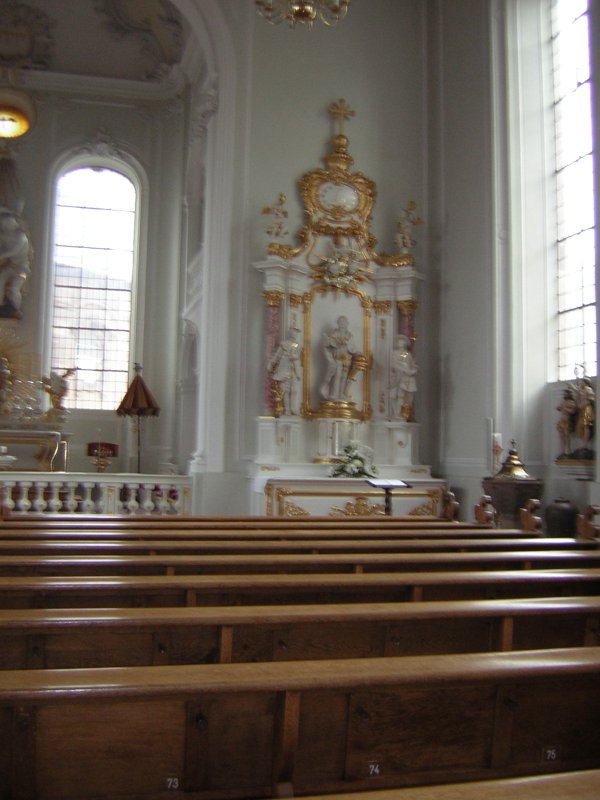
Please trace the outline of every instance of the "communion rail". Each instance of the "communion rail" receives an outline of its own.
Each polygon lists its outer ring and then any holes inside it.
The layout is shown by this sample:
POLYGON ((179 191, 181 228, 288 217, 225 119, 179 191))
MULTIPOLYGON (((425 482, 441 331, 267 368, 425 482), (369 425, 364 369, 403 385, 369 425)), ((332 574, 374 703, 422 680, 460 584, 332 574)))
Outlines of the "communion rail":
POLYGON ((0 474, 0 505, 11 513, 54 513, 63 512, 89 514, 163 514, 182 515, 191 513, 192 478, 182 475, 148 475, 130 474, 18 472, 0 474))

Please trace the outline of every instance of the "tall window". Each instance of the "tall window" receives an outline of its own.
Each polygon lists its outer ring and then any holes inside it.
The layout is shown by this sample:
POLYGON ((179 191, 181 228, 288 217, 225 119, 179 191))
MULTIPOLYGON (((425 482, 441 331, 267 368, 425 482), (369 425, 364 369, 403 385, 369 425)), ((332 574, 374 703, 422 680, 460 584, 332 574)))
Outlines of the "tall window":
POLYGON ((554 108, 556 148, 557 236, 558 279, 558 377, 562 380, 572 379, 575 365, 584 365, 587 375, 596 376, 595 220, 593 176, 592 91, 590 76, 590 42, 588 0, 552 0, 552 31, 554 78, 554 108))
POLYGON ((66 172, 58 179, 56 196, 53 265, 53 311, 51 345, 51 370, 60 373, 73 367, 78 369, 70 379, 65 403, 69 408, 115 410, 127 388, 132 310, 132 296, 136 242, 136 191, 131 179, 112 168, 82 167, 66 172))

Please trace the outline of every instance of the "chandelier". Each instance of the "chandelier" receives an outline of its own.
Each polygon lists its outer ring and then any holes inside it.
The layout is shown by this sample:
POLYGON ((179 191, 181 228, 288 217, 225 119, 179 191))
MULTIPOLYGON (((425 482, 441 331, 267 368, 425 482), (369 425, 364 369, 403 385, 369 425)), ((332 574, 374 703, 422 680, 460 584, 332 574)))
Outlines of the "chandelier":
POLYGON ((270 24, 278 24, 286 20, 291 27, 295 27, 296 23, 300 23, 310 28, 317 17, 326 25, 331 26, 336 24, 345 17, 351 0, 255 0, 258 11, 270 24))

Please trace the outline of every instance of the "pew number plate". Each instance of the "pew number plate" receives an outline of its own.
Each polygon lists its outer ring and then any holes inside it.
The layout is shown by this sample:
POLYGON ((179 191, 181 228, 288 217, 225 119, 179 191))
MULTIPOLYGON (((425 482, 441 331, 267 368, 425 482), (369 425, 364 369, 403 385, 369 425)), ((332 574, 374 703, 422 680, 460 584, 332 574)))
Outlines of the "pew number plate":
POLYGON ((558 748, 554 746, 545 746, 542 750, 542 763, 549 763, 556 762, 560 760, 560 753, 558 748))
POLYGON ((383 773, 381 762, 374 760, 367 762, 366 774, 368 778, 373 778, 380 777, 383 773))
POLYGON ((180 788, 180 782, 178 777, 174 776, 170 776, 165 779, 165 788, 169 791, 178 791, 180 788))

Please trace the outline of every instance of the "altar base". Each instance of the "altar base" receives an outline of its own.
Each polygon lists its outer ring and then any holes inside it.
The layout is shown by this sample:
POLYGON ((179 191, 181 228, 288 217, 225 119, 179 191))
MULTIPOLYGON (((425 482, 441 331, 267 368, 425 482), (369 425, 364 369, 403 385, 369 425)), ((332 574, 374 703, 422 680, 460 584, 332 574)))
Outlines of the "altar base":
MULTIPOLYGON (((364 517, 383 516, 385 512, 385 490, 370 486, 365 479, 324 478, 268 478, 262 484, 262 497, 256 492, 255 497, 256 509, 254 513, 270 516, 292 517, 326 516, 331 517, 364 517)), ((412 476, 409 488, 393 490, 390 494, 390 510, 392 516, 439 519, 442 514, 443 498, 448 486, 444 480, 412 476)), ((258 483, 254 489, 260 489, 258 483)))

